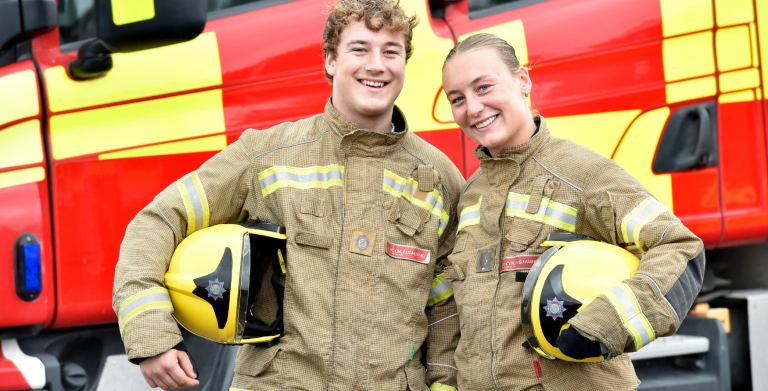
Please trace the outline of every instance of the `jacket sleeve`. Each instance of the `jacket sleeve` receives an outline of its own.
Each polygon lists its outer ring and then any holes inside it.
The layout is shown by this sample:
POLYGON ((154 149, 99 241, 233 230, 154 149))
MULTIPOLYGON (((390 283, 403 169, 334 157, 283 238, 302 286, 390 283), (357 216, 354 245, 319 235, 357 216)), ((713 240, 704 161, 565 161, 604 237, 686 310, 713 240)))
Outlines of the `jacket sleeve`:
POLYGON ((181 342, 182 338, 172 314, 173 310, 168 292, 164 283, 164 277, 176 246, 186 237, 197 230, 216 224, 236 222, 248 216, 242 216, 243 205, 247 201, 259 200, 261 197, 249 197, 252 155, 251 139, 254 131, 246 131, 241 138, 207 161, 197 170, 186 175, 165 189, 131 221, 127 228, 116 267, 113 294, 113 308, 118 318, 121 335, 129 358, 133 362, 165 352, 181 342))
MULTIPOLYGON (((457 391, 457 376, 458 370, 455 363, 454 354, 460 335, 458 312, 450 280, 446 279, 442 266, 436 265, 428 302, 426 312, 429 324, 426 353, 427 357, 427 381, 431 390, 450 391, 457 391)), ((457 193, 445 196, 450 202, 450 221, 440 240, 440 245, 438 251, 438 261, 442 264, 453 249, 456 237, 457 224, 456 207, 458 203, 458 188, 452 192, 457 193)), ((463 184, 463 177, 459 180, 463 184)))
POLYGON ((598 341, 605 345, 613 356, 640 349, 657 338, 674 334, 690 308, 701 287, 704 273, 704 250, 702 241, 687 229, 678 218, 627 173, 612 161, 605 160, 596 166, 594 179, 583 191, 585 209, 584 224, 602 235, 602 240, 623 246, 634 253, 640 260, 638 271, 632 278, 624 280, 622 284, 598 297, 569 322, 585 337, 598 341))

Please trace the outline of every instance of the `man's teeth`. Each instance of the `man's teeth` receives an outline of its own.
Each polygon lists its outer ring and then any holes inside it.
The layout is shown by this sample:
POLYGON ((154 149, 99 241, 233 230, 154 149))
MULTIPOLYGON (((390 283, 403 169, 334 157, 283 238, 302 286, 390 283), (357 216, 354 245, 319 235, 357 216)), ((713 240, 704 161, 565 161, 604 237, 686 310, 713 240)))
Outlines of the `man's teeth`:
POLYGON ((382 87, 386 84, 383 82, 379 82, 366 80, 362 80, 362 83, 369 86, 374 87, 382 87))
POLYGON ((486 127, 492 123, 496 118, 496 116, 494 116, 482 122, 475 125, 475 126, 477 129, 481 129, 486 127))

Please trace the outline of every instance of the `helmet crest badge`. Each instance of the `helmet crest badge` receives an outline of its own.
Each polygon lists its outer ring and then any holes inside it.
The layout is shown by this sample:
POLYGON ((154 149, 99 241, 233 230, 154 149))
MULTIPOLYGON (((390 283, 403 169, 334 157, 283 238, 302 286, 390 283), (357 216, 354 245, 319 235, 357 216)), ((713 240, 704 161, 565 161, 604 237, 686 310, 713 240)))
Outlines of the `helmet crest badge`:
POLYGON ((224 283, 220 282, 217 277, 214 281, 209 280, 209 285, 205 288, 208 292, 208 297, 212 297, 215 301, 222 297, 223 300, 223 295, 227 290, 223 287, 224 283))
POLYGON ((546 316, 551 317, 554 321, 558 318, 562 318, 563 314, 566 310, 564 307, 564 300, 560 301, 556 297, 552 300, 547 300, 547 305, 542 308, 546 310, 547 314, 546 316))

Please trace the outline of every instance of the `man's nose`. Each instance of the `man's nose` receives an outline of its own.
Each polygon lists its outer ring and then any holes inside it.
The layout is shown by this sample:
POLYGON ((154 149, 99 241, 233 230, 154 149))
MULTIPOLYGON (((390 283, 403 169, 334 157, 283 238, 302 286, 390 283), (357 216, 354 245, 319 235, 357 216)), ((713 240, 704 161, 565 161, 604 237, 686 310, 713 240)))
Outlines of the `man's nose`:
POLYGON ((371 56, 369 56, 369 61, 367 62, 365 67, 366 71, 375 72, 384 72, 385 68, 383 64, 383 59, 381 53, 373 52, 371 56))

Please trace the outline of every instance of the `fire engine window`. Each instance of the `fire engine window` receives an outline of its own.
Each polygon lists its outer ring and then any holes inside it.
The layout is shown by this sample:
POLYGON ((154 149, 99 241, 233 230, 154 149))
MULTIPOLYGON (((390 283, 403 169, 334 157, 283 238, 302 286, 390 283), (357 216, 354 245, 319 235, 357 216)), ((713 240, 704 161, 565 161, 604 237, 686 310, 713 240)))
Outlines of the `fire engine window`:
POLYGON ((543 2, 548 0, 468 0, 468 5, 470 16, 470 18, 475 19, 511 10, 516 9, 543 2))
POLYGON ((94 4, 94 0, 58 0, 58 7, 60 39, 62 45, 96 37, 96 24, 94 4))

